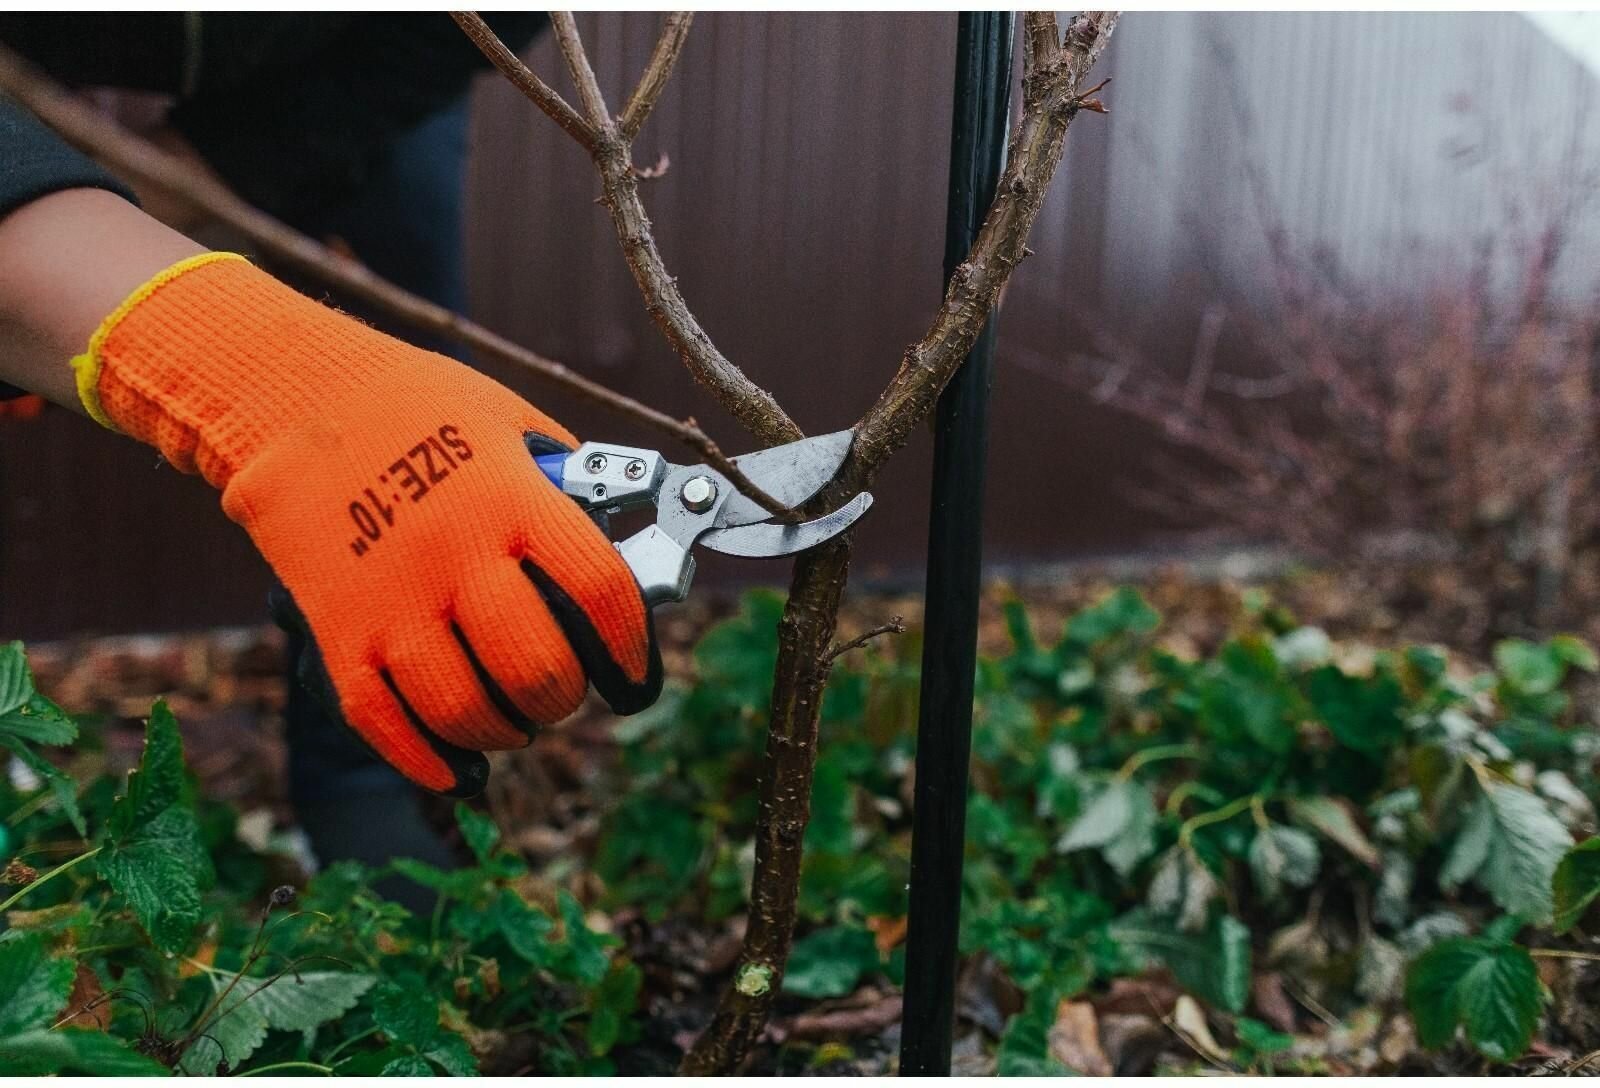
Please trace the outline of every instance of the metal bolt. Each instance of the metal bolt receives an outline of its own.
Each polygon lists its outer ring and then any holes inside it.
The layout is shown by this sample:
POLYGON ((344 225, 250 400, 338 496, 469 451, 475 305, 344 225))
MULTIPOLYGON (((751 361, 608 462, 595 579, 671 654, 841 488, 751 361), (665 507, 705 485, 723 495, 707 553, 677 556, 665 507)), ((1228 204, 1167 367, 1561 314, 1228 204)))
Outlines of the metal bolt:
POLYGON ((716 483, 706 476, 696 476, 685 482, 680 493, 682 504, 689 510, 696 513, 704 512, 714 504, 717 496, 716 483))
POLYGON ((608 462, 604 454, 591 454, 586 460, 585 465, 588 472, 592 474, 598 474, 602 472, 606 469, 608 462))
POLYGON ((629 462, 625 468, 625 475, 630 480, 637 480, 643 477, 646 470, 646 466, 644 460, 634 459, 629 462))
POLYGON ((592 489, 592 495, 595 500, 603 500, 606 496, 608 492, 606 486, 602 484, 595 484, 592 489))

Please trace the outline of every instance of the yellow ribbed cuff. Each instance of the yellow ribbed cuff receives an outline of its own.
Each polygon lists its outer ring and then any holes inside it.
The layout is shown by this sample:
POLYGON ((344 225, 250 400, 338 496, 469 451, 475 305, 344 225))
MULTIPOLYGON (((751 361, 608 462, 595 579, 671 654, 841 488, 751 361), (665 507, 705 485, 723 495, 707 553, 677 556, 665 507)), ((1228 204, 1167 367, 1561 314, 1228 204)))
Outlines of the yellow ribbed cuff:
POLYGON ((103 363, 102 352, 105 341, 117 324, 138 305, 167 283, 193 269, 222 260, 245 260, 244 256, 229 252, 208 252, 183 259, 158 273, 128 296, 115 310, 102 321, 91 337, 86 351, 69 360, 75 374, 76 388, 81 402, 91 418, 112 431, 121 431, 105 412, 99 398, 98 385, 103 363))

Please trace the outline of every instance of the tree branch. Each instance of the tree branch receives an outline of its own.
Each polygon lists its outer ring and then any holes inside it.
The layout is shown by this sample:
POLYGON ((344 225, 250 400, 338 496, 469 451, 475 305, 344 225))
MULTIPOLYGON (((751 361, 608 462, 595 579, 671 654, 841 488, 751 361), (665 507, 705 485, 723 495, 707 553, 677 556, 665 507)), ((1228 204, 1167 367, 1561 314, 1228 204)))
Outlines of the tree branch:
POLYGON ((451 17, 480 50, 509 81, 526 96, 538 103, 541 109, 588 151, 594 152, 597 132, 552 88, 546 84, 521 61, 498 37, 476 12, 451 12, 451 17))
POLYGON ((560 50, 576 86, 588 123, 603 139, 610 134, 612 123, 604 98, 582 43, 572 12, 556 11, 549 13, 560 50))
POLYGON ((680 55, 693 19, 693 12, 667 12, 663 20, 661 34, 636 88, 628 100, 620 119, 620 128, 623 139, 630 141, 634 139, 652 111, 680 55))
POLYGON ((886 634, 903 634, 906 630, 902 617, 897 615, 886 622, 872 628, 858 636, 843 643, 838 643, 829 648, 823 663, 829 664, 845 653, 865 645, 872 640, 886 634))
MULTIPOLYGON (((760 780, 755 865, 747 927, 733 984, 724 995, 714 1019, 683 1060, 682 1073, 735 1073, 758 1041, 781 985, 793 934, 822 695, 833 658, 864 639, 835 646, 833 638, 850 559, 851 534, 847 532, 797 557, 778 634, 779 648, 760 780)), ((1053 14, 1028 14, 1023 114, 1012 137, 1008 167, 971 251, 952 276, 939 311, 925 336, 906 351, 897 375, 857 425, 852 451, 837 477, 807 508, 831 509, 865 487, 929 412, 988 321, 1011 274, 1026 253, 1025 242, 1062 155, 1067 128, 1080 110, 1101 108, 1078 93, 1083 78, 1103 49, 1117 19, 1114 13, 1086 13, 1071 20, 1062 43, 1053 14)), ((772 397, 717 351, 686 305, 660 258, 639 195, 629 144, 665 81, 687 28, 670 19, 619 126, 606 116, 593 75, 569 15, 553 16, 562 49, 599 137, 592 155, 624 254, 652 317, 698 380, 760 440, 772 444, 796 440, 802 434, 772 397)))
MULTIPOLYGON (((630 142, 606 120, 612 139, 602 133, 591 153, 602 183, 601 201, 611 216, 628 265, 653 320, 696 379, 710 391, 716 400, 764 444, 774 445, 797 440, 804 435, 768 392, 753 382, 717 349, 706 332, 694 317, 660 255, 638 191, 638 180, 632 163, 630 142)), ((659 43, 640 87, 629 100, 651 101, 643 89, 648 82, 658 97, 671 66, 664 60, 658 72, 655 59, 674 56, 688 27, 668 20, 661 38, 678 40, 659 43)), ((582 92, 584 82, 579 73, 591 70, 569 15, 558 12, 552 16, 562 48, 582 92)), ((530 100, 548 113, 548 106, 541 98, 529 94, 530 100)))
POLYGON ((0 88, 66 139, 122 175, 169 192, 238 232, 277 260, 415 328, 447 337, 482 355, 522 367, 547 382, 624 417, 634 419, 690 447, 739 490, 776 514, 787 510, 749 479, 694 420, 679 420, 579 374, 559 362, 544 357, 444 307, 410 293, 384 279, 359 262, 343 256, 248 204, 219 182, 103 117, 12 51, 0 45, 0 88))
MULTIPOLYGON (((779 649, 760 784, 755 862, 746 932, 732 986, 725 991, 714 1018, 681 1063, 681 1074, 736 1073, 759 1040, 782 981, 792 942, 823 692, 829 670, 831 643, 849 564, 852 535, 848 532, 798 557, 779 630, 779 649)), ((907 351, 899 372, 880 399, 857 425, 851 454, 839 475, 813 503, 828 509, 862 489, 931 409, 987 322, 1004 286, 1025 251, 1024 243, 1061 158, 1067 127, 1083 106, 1077 94, 1084 75, 1102 52, 1116 22, 1116 13, 1089 13, 1073 18, 1063 47, 1043 48, 1055 39, 1051 15, 1030 12, 1024 66, 1024 112, 1013 134, 1007 168, 969 255, 951 278, 943 304, 928 333, 907 351)))

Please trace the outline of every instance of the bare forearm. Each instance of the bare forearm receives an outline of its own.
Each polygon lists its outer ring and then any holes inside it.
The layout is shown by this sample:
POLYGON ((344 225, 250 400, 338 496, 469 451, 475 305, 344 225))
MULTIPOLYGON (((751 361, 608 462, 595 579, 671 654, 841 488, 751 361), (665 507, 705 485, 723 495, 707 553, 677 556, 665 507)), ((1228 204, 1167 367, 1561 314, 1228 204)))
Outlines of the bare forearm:
POLYGON ((0 380, 39 394, 52 402, 82 412, 68 359, 84 350, 94 330, 127 296, 161 270, 204 249, 114 194, 94 189, 70 189, 44 196, 0 219, 0 380))

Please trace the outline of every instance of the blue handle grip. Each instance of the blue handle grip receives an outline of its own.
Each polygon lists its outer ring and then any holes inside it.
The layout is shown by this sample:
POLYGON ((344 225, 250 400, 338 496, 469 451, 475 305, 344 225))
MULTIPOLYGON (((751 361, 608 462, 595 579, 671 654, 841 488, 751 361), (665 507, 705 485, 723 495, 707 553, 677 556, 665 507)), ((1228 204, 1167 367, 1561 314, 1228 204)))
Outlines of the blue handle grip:
POLYGON ((558 489, 562 488, 564 480, 564 466, 570 454, 564 453, 554 453, 535 456, 536 464, 543 473, 558 489))

